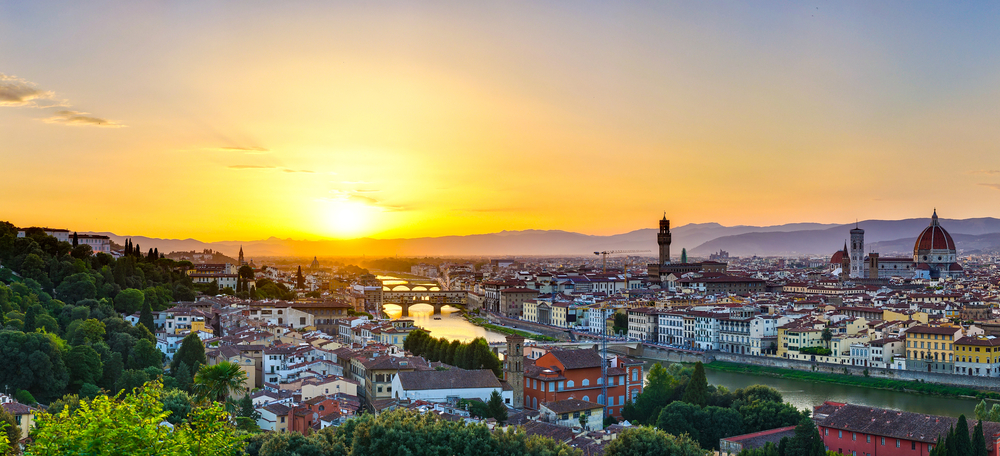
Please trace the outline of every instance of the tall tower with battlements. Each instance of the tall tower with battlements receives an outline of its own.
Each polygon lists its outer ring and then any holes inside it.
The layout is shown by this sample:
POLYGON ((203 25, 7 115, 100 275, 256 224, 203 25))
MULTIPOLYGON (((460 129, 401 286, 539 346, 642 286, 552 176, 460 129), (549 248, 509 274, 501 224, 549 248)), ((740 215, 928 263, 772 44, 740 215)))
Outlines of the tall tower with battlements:
POLYGON ((657 236, 657 240, 659 247, 659 264, 661 265, 670 263, 670 246, 671 242, 670 221, 666 219, 666 216, 664 212, 664 217, 659 223, 659 232, 657 236))

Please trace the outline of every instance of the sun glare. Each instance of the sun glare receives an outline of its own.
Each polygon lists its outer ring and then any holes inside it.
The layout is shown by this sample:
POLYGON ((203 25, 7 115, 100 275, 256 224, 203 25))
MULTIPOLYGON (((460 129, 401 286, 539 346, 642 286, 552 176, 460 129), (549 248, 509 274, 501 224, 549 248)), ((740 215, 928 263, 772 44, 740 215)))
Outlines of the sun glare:
POLYGON ((337 237, 348 238, 361 236, 367 233, 371 228, 374 208, 362 203, 343 201, 334 201, 329 203, 325 209, 326 219, 326 226, 330 233, 337 237))

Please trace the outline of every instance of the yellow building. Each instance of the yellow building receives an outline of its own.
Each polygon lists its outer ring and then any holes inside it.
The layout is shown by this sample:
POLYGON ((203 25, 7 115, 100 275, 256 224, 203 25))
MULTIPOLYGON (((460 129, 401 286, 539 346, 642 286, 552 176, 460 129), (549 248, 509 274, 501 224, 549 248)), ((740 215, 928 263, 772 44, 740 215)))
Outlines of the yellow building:
POLYGON ((957 339, 962 337, 962 328, 953 326, 933 326, 921 325, 910 328, 905 331, 906 338, 907 358, 906 369, 928 372, 947 373, 953 373, 955 350, 954 346, 957 339))
POLYGON ((962 337, 954 342, 954 369, 956 374, 964 375, 990 377, 1000 377, 1000 339, 977 336, 975 337, 962 337))
POLYGON ((782 327, 778 327, 778 349, 777 356, 782 358, 811 360, 813 355, 798 353, 802 348, 811 347, 825 347, 825 342, 822 337, 822 330, 807 326, 805 327, 792 327, 788 328, 782 327))

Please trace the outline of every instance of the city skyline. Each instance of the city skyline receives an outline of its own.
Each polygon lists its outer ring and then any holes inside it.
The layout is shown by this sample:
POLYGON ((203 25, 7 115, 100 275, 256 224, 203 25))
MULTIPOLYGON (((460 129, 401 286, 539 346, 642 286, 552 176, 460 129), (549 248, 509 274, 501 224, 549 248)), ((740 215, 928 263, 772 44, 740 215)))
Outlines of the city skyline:
POLYGON ((654 227, 652 215, 667 211, 675 226, 713 221, 728 226, 927 217, 934 206, 949 220, 990 216, 1000 194, 1000 163, 995 152, 1000 52, 986 44, 1000 37, 995 6, 835 3, 790 5, 632 4, 573 3, 481 5, 454 3, 390 3, 381 5, 220 4, 0 4, 0 150, 6 164, 0 171, 4 218, 16 224, 210 241, 275 237, 300 239, 409 238, 537 229, 607 235, 654 227))

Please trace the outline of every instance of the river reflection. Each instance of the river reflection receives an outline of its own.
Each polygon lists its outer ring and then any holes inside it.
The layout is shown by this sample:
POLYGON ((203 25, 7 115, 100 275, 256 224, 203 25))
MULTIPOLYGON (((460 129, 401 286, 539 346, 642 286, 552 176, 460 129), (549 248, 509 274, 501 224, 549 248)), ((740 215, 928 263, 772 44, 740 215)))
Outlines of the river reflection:
MULTIPOLYGON (((433 308, 429 305, 417 305, 409 307, 409 319, 413 320, 415 325, 428 331, 434 337, 468 342, 478 337, 483 337, 489 342, 505 342, 505 335, 474 325, 463 318, 460 311, 448 306, 443 307, 441 315, 433 315, 433 308), (433 319, 437 316, 441 319, 433 319)), ((384 309, 390 319, 401 319, 401 308, 393 305, 387 305, 384 309)))
MULTIPOLYGON (((973 410, 979 401, 975 399, 953 398, 865 388, 853 386, 756 375, 751 374, 715 371, 706 368, 706 374, 709 384, 722 385, 731 390, 758 384, 770 386, 781 392, 784 400, 799 409, 807 409, 811 411, 813 407, 826 401, 843 402, 911 412, 955 417, 964 414, 968 417, 973 415, 973 410)), ((655 361, 646 361, 646 372, 655 361)))

